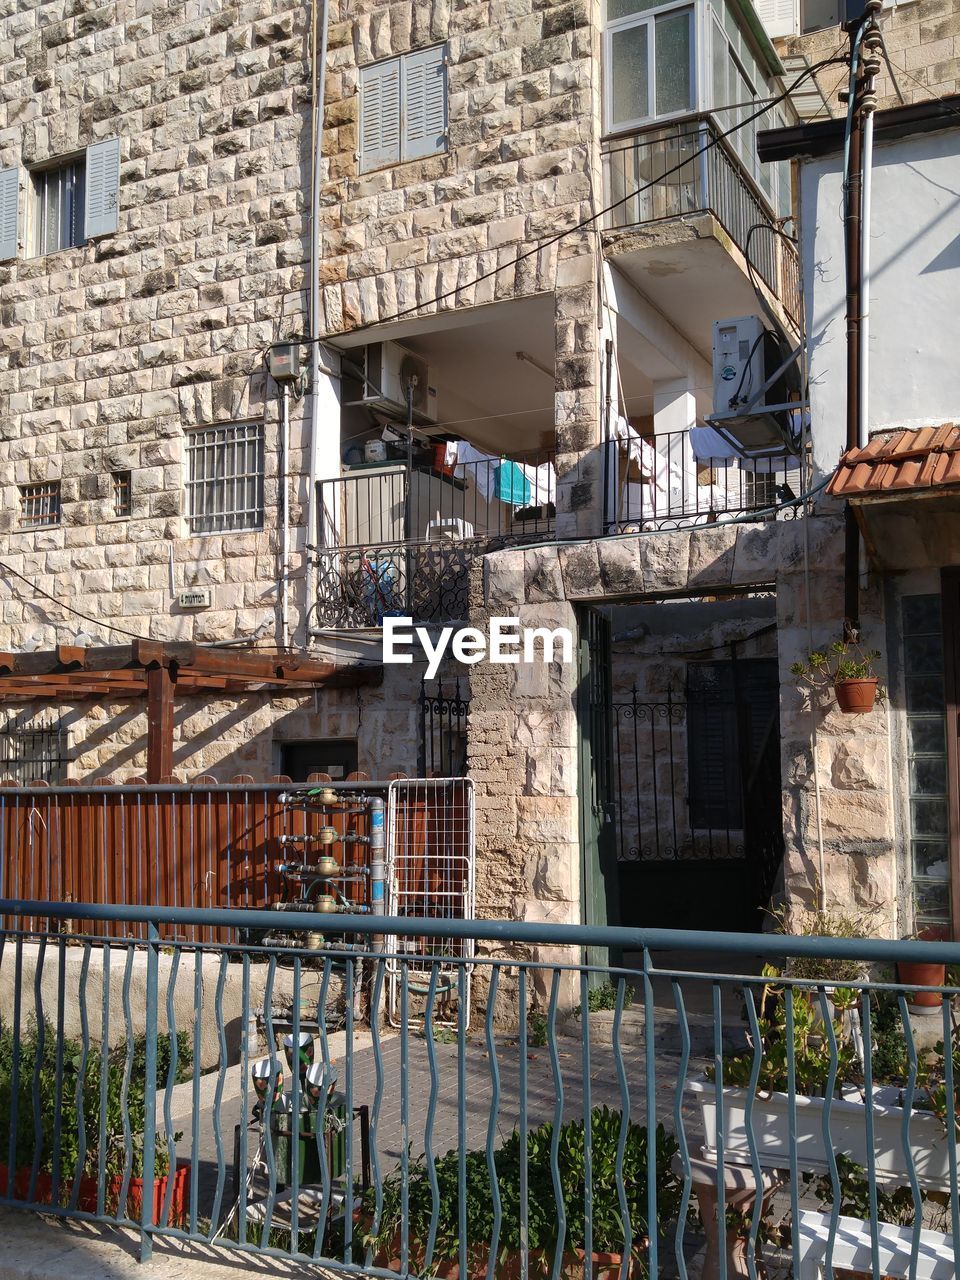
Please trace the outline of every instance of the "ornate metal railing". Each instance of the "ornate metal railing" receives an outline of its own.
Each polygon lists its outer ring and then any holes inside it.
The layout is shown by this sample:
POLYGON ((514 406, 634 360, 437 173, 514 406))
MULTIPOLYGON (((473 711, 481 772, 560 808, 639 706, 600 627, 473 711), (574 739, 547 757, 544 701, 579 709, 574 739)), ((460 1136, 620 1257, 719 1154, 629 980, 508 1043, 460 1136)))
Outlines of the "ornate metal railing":
POLYGON ((256 944, 276 923, 276 912, 141 908, 2 900, 0 904, 0 1052, 0 1205, 138 1229, 143 1259, 165 1238, 196 1242, 205 1259, 216 1249, 284 1258, 347 1274, 499 1276, 669 1277, 833 1274, 833 1267, 885 1276, 954 1277, 959 1224, 956 987, 943 980, 945 965, 960 966, 960 944, 588 927, 574 925, 285 913, 289 947, 256 944), (925 1007, 941 1043, 921 1053, 910 1008, 925 1007), (471 942, 438 960, 416 942, 426 935, 471 942), (161 939, 210 931, 229 935, 219 946, 161 939), (396 991, 397 1033, 385 1027, 386 989, 396 991), (468 1036, 468 977, 481 1030, 468 1036), (52 922, 48 931, 25 928, 24 911, 52 922), (108 946, 96 935, 108 927, 121 935, 108 946))
POLYGON ((607 225, 614 230, 700 212, 712 212, 744 255, 752 227, 762 228, 749 240, 750 262, 795 324, 800 320, 800 300, 797 252, 791 241, 777 233, 774 211, 711 116, 696 116, 668 125, 653 126, 628 137, 610 140, 604 147, 605 203, 611 207, 607 225))

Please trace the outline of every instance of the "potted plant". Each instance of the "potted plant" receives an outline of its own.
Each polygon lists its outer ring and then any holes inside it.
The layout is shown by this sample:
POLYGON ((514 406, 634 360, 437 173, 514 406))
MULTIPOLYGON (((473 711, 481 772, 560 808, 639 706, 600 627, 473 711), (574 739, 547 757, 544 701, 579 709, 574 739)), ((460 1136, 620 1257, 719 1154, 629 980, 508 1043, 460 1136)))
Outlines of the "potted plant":
MULTIPOLYGON (((411 1270, 423 1270, 447 1280, 482 1280, 487 1274, 494 1219, 493 1183, 486 1150, 466 1152, 467 1277, 460 1278, 459 1155, 455 1150, 436 1160, 433 1170, 438 1190, 434 1242, 431 1257, 426 1258, 434 1206, 430 1171, 423 1156, 409 1170, 406 1219, 402 1213, 403 1189, 399 1172, 384 1179, 382 1211, 376 1215, 376 1194, 371 1190, 364 1199, 364 1244, 372 1251, 374 1266, 397 1269, 402 1225, 406 1225, 411 1270)), ((562 1124, 556 1136, 557 1174, 567 1223, 561 1241, 551 1159, 555 1126, 546 1123, 527 1133, 527 1239, 530 1277, 550 1277, 560 1249, 560 1277, 584 1275, 585 1127, 582 1119, 562 1124)), ((620 1112, 601 1106, 591 1112, 592 1172, 592 1273, 597 1280, 617 1280, 623 1267, 624 1228, 617 1182, 617 1154, 623 1120, 620 1112)), ((520 1134, 516 1132, 493 1155, 502 1215, 494 1269, 498 1277, 516 1278, 521 1275, 520 1134)), ((623 1154, 623 1187, 630 1216, 630 1252, 625 1274, 633 1280, 647 1277, 647 1129, 629 1122, 623 1154)), ((679 1144, 660 1124, 655 1133, 659 1232, 679 1216, 683 1184, 671 1165, 679 1144)))
MULTIPOLYGON (((53 1173, 58 1168, 57 1203, 68 1206, 77 1183, 77 1208, 89 1212, 97 1212, 101 1161, 104 1175, 104 1214, 139 1221, 143 1194, 143 1132, 145 1113, 145 1037, 137 1036, 130 1047, 121 1043, 106 1054, 106 1102, 101 1150, 101 1076, 105 1061, 98 1045, 84 1053, 79 1042, 62 1040, 59 1090, 57 1078, 58 1036, 52 1025, 30 1026, 16 1034, 8 1027, 0 1028, 0 1194, 35 1203, 54 1202, 53 1173), (16 1130, 12 1131, 15 1059, 18 1064, 16 1090, 16 1130), (34 1083, 40 1102, 38 1132, 34 1116, 34 1083), (86 1148, 81 1162, 79 1144, 82 1120, 86 1148), (14 1157, 13 1178, 7 1166, 12 1142, 14 1157), (124 1127, 124 1111, 130 1137, 128 1150, 124 1127), (126 1204, 120 1204, 125 1182, 126 1204)), ((158 1132, 154 1168, 154 1222, 178 1225, 185 1220, 190 1170, 190 1161, 177 1161, 173 1169, 164 1133, 158 1132), (171 1181, 169 1219, 163 1216, 171 1181)), ((157 1042, 158 1087, 165 1086, 172 1054, 172 1037, 160 1035, 157 1042)), ((189 1078, 193 1066, 189 1036, 178 1034, 176 1079, 189 1078)))
POLYGON ((815 688, 833 687, 840 711, 847 714, 858 714, 870 711, 881 694, 879 680, 873 666, 880 656, 879 650, 867 651, 856 641, 839 641, 830 645, 828 651, 815 651, 809 654, 807 661, 794 663, 789 670, 798 680, 815 688))
MULTIPOLYGON (((944 986, 946 979, 946 964, 930 961, 897 962, 897 978, 900 983, 917 988, 944 986)), ((942 996, 938 990, 913 990, 909 1002, 910 1012, 923 1016, 938 1015, 942 1007, 942 996)), ((944 926, 926 926, 912 936, 921 941, 943 941, 949 938, 949 930, 944 926)))

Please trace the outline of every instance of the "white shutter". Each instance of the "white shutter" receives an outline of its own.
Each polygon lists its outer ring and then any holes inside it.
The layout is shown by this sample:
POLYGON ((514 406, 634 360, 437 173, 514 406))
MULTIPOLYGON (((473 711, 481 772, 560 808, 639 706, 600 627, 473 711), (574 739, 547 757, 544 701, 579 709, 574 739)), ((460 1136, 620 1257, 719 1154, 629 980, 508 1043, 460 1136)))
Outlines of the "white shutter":
POLYGON ((391 60, 362 68, 360 73, 360 172, 399 162, 400 158, 400 59, 391 60))
POLYGON ((17 167, 0 169, 0 261, 16 258, 18 249, 19 213, 19 173, 17 167))
POLYGON ((797 34, 799 30, 797 0, 754 0, 754 8, 768 36, 772 38, 797 34))
POLYGON ((86 240, 116 232, 118 228, 120 146, 117 137, 90 144, 86 152, 85 201, 84 233, 86 240))
POLYGON ((403 159, 408 160, 438 153, 446 150, 447 107, 445 45, 408 54, 403 58, 403 159))

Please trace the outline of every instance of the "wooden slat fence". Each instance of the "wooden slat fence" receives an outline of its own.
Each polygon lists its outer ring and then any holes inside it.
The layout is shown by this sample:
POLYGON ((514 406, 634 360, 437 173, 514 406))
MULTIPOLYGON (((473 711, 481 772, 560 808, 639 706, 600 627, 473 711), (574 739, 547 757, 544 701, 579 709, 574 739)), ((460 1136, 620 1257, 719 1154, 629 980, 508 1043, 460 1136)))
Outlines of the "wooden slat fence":
MULTIPOLYGON (((369 835, 368 814, 335 811, 327 816, 281 805, 278 796, 292 785, 287 778, 259 784, 247 777, 225 785, 203 777, 190 784, 63 786, 0 784, 0 896, 40 901, 220 908, 266 908, 284 896, 277 865, 286 855, 297 861, 297 849, 284 849, 279 836, 312 832, 324 824, 369 835)), ((356 775, 346 782, 329 784, 346 797, 360 793, 387 797, 387 784, 356 775)), ((333 846, 346 863, 369 862, 369 845, 349 842, 333 846)), ((367 900, 368 880, 348 884, 344 895, 357 903, 367 900)), ((234 942, 227 931, 208 930, 202 938, 187 937, 187 941, 234 942)), ((103 925, 96 930, 103 936, 129 935, 128 927, 103 925)), ((27 929, 48 927, 46 919, 20 920, 27 929)))

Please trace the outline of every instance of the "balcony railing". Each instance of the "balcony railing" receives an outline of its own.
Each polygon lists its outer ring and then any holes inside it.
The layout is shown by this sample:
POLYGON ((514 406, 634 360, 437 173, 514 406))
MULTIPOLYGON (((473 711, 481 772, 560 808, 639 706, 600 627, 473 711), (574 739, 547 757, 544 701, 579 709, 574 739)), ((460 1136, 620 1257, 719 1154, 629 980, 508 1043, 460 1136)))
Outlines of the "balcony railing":
POLYGON ((681 529, 756 512, 758 518, 793 518, 804 513, 802 504, 785 505, 801 495, 800 460, 786 453, 748 463, 729 458, 696 458, 692 452, 689 431, 659 433, 645 442, 641 459, 626 460, 615 441, 606 445, 606 492, 604 526, 607 533, 681 529))
POLYGON ((319 483, 319 504, 323 529, 317 557, 317 598, 311 620, 314 630, 379 627, 387 614, 402 614, 424 623, 463 621, 467 613, 469 568, 475 558, 497 548, 550 538, 555 528, 555 476, 552 451, 470 461, 450 470, 387 464, 319 483))
POLYGON ((776 230, 774 214, 734 150, 721 135, 712 117, 703 116, 655 127, 624 139, 611 140, 604 148, 605 204, 615 206, 608 215, 610 228, 620 229, 701 212, 712 212, 744 255, 748 253, 753 269, 780 302, 795 325, 800 315, 798 259, 793 244, 776 230))
POLYGON ((337 1272, 381 1276, 564 1277, 810 1276, 852 1270, 883 1276, 953 1277, 959 1238, 956 988, 943 980, 944 966, 960 964, 958 944, 588 927, 554 924, 326 915, 299 912, 285 914, 288 948, 252 943, 277 921, 273 912, 99 906, 2 900, 0 904, 0 984, 7 994, 0 1036, 0 1204, 139 1229, 143 1257, 166 1238, 250 1254, 289 1258, 337 1272), (921 1052, 910 1007, 925 1006, 940 1043, 921 1052), (215 933, 228 940, 208 946, 164 938, 215 933), (96 936, 109 928, 121 935, 109 946, 96 936), (461 941, 436 956, 436 939, 461 941), (24 913, 52 924, 31 929, 24 913))

